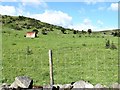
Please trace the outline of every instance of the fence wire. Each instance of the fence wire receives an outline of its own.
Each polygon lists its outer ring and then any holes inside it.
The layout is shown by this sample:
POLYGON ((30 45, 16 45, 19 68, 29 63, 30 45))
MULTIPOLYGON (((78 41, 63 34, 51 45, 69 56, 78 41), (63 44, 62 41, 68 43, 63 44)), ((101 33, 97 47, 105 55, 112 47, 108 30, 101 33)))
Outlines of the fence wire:
MULTIPOLYGON (((55 49, 51 50, 53 51, 53 66, 54 80, 55 84, 62 84, 74 82, 79 80, 83 80, 91 82, 92 84, 96 84, 99 83, 107 85, 112 83, 114 82, 118 82, 118 51, 116 50, 99 49, 98 47, 94 48, 87 48, 87 46, 83 46, 85 45, 78 47, 68 47, 55 49)), ((48 49, 43 49, 33 48, 35 49, 29 48, 32 50, 29 52, 27 51, 27 47, 23 48, 25 49, 18 49, 16 54, 16 50, 14 49, 4 50, 3 53, 3 71, 2 77, 3 75, 2 82, 6 82, 11 83, 13 82, 15 77, 18 76, 25 75, 30 77, 34 80, 34 84, 39 85, 46 85, 50 83, 49 76, 49 64, 48 49)), ((91 47, 94 47, 93 43, 92 45, 91 43, 91 47)))

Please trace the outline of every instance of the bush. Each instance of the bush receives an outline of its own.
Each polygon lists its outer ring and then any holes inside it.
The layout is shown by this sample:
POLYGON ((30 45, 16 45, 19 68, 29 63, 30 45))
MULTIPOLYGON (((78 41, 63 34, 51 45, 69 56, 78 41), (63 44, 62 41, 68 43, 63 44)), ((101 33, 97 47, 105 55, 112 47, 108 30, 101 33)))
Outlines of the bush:
POLYGON ((36 38, 39 31, 36 29, 35 29, 31 32, 35 32, 35 36, 36 38))
POLYGON ((89 35, 93 32, 92 31, 91 29, 88 29, 88 33, 89 35))
POLYGON ((44 35, 47 35, 47 31, 43 29, 41 33, 44 35))
POLYGON ((62 27, 61 31, 64 35, 65 34, 67 33, 64 31, 67 31, 63 28, 62 27))
POLYGON ((119 31, 117 36, 120 37, 120 33, 119 31))
POLYGON ((73 30, 73 34, 77 34, 77 31, 75 30, 73 30))
POLYGON ((16 30, 22 30, 22 29, 17 23, 16 25, 12 24, 11 23, 11 28, 15 29, 16 30))
POLYGON ((82 46, 86 46, 86 44, 82 44, 82 46))
POLYGON ((16 43, 12 43, 12 45, 16 45, 16 43))
POLYGON ((33 54, 31 49, 30 49, 28 45, 26 52, 27 50, 26 54, 29 55, 33 54))
POLYGON ((108 39, 106 42, 105 48, 106 46, 106 49, 110 48, 110 41, 108 39))
POLYGON ((113 41, 112 43, 110 49, 115 50, 113 49, 117 49, 116 45, 114 45, 113 41))
POLYGON ((79 37, 82 37, 80 34, 79 37))
POLYGON ((82 29, 82 34, 86 34, 87 32, 83 30, 82 29))

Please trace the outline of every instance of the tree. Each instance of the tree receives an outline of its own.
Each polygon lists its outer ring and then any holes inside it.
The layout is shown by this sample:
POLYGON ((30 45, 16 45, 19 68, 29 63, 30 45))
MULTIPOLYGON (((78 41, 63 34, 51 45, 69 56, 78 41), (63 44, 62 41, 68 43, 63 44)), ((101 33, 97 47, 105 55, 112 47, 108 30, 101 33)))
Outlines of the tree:
POLYGON ((75 30, 73 30, 73 34, 77 34, 77 31, 75 30))
POLYGON ((23 16, 18 16, 18 20, 25 20, 25 17, 23 16))
POLYGON ((88 33, 89 35, 93 32, 92 31, 91 29, 88 29, 88 33))
POLYGON ((116 32, 115 31, 114 36, 117 36, 119 34, 116 32))
POLYGON ((117 36, 120 37, 120 33, 119 31, 117 36))
POLYGON ((66 34, 66 32, 64 31, 67 31, 63 28, 61 28, 61 32, 64 34, 66 34))
POLYGON ((31 32, 35 32, 35 36, 36 38, 39 31, 36 29, 35 29, 31 32))
POLYGON ((46 29, 43 29, 41 33, 44 35, 47 35, 47 33, 46 29))
POLYGON ((82 29, 82 34, 85 34, 87 32, 83 30, 82 29))

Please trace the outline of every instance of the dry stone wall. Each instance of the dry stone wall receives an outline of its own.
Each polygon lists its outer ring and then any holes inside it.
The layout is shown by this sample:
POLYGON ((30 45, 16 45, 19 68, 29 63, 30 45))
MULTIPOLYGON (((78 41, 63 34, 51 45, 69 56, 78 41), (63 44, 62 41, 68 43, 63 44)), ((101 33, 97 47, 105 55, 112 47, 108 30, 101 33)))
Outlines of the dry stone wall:
POLYGON ((88 82, 82 80, 74 82, 70 83, 72 84, 67 84, 61 85, 63 84, 57 84, 52 86, 48 85, 42 86, 33 86, 33 80, 30 78, 26 76, 19 76, 17 77, 16 77, 14 82, 10 85, 9 85, 5 83, 4 82, 1 86, 0 84, 0 90, 72 90, 81 89, 79 90, 89 89, 93 90, 94 89, 98 89, 96 90, 103 89, 112 88, 116 90, 120 89, 120 84, 116 83, 112 84, 113 85, 106 86, 99 84, 93 85, 88 82))

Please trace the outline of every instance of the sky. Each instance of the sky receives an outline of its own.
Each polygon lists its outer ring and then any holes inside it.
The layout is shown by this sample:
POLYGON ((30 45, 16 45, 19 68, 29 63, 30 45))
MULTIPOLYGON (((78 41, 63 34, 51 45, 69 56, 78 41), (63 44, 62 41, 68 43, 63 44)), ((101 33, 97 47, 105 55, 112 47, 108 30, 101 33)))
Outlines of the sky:
POLYGON ((80 31, 83 30, 87 31, 85 30, 91 29, 94 31, 110 30, 119 28, 118 27, 118 2, 117 0, 104 2, 106 1, 102 0, 92 0, 76 1, 78 0, 70 1, 71 0, 64 2, 66 1, 58 1, 52 0, 54 1, 28 0, 0 0, 0 14, 5 15, 18 16, 20 15, 37 19, 43 22, 46 22, 51 24, 58 25, 63 27, 78 30, 80 31))

